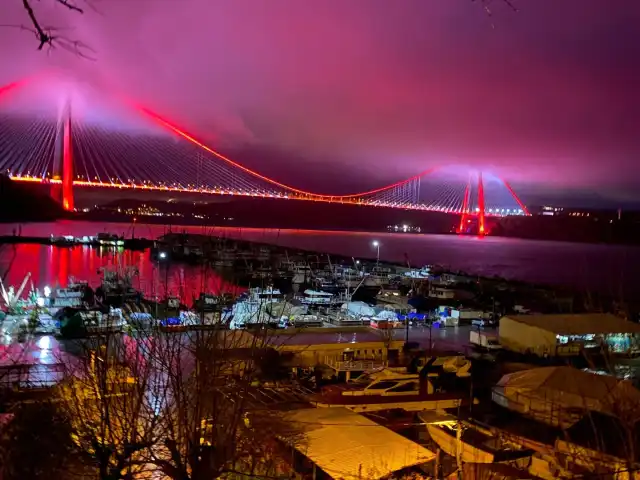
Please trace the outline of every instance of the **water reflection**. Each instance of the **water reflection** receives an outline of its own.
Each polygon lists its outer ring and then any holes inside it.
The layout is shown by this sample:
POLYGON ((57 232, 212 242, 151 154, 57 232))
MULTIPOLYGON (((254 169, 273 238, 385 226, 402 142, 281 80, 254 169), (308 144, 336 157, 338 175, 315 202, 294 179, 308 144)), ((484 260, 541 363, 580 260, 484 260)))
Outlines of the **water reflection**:
POLYGON ((27 274, 31 275, 26 291, 32 286, 41 290, 47 285, 51 288, 66 287, 71 279, 77 281, 86 281, 94 288, 100 285, 102 268, 113 269, 135 267, 138 272, 132 285, 139 290, 148 298, 172 296, 179 297, 182 302, 188 305, 202 292, 217 294, 227 293, 238 294, 243 290, 222 277, 219 273, 209 268, 153 261, 149 251, 138 252, 100 247, 79 246, 72 248, 26 244, 0 246, 0 273, 7 288, 12 285, 18 288, 27 274))
MULTIPOLYGON (((537 241, 495 237, 477 238, 468 236, 316 231, 194 226, 172 226, 173 231, 210 235, 268 243, 298 249, 314 250, 358 258, 375 256, 370 247, 372 240, 378 240, 385 246, 380 252, 380 259, 404 264, 408 260, 414 265, 440 264, 449 268, 483 276, 498 276, 530 282, 565 285, 618 295, 621 290, 631 298, 639 293, 638 282, 633 281, 640 273, 640 248, 628 246, 537 241)), ((53 223, 22 224, 22 236, 96 235, 99 231, 119 234, 132 233, 130 224, 61 221, 53 223)), ((151 238, 157 238, 168 232, 169 227, 162 225, 136 224, 135 235, 151 238)), ((96 261, 96 257, 81 251, 66 253, 73 259, 83 259, 88 262, 96 261)), ((0 252, 0 275, 8 262, 6 250, 10 246, 4 246, 0 252)), ((17 224, 0 224, 0 235, 11 235, 17 224)), ((33 254, 37 256, 41 246, 31 246, 33 254)), ((64 270, 55 274, 64 278, 64 270)), ((90 269, 95 271, 97 264, 90 269)), ((32 267, 34 275, 37 269, 32 267)))

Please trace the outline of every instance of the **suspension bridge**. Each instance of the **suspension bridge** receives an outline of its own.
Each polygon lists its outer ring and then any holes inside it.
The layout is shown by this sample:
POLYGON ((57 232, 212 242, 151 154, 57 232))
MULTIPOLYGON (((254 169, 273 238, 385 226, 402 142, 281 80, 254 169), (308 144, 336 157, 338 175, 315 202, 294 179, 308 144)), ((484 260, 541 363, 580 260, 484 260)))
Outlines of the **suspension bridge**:
POLYGON ((488 216, 528 215, 527 209, 508 182, 489 173, 441 167, 428 169, 404 180, 367 191, 344 194, 324 194, 308 191, 283 183, 244 166, 221 153, 152 110, 123 101, 115 108, 113 99, 109 98, 109 108, 121 112, 126 110, 129 119, 135 113, 135 122, 126 123, 113 112, 96 114, 86 104, 86 99, 79 101, 71 95, 53 102, 50 96, 33 86, 34 81, 23 81, 0 87, 0 171, 15 181, 51 185, 52 192, 67 210, 74 210, 74 188, 130 189, 141 191, 278 198, 442 212, 461 216, 460 229, 473 216, 477 222, 479 233, 484 233, 484 219, 488 216))

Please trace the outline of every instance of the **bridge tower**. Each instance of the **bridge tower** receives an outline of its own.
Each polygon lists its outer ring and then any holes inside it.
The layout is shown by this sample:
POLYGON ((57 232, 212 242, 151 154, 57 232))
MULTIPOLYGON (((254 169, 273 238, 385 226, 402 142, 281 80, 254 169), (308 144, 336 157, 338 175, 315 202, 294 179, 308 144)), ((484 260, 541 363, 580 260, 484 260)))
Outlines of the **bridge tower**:
POLYGON ((51 196, 62 204, 63 208, 67 211, 74 211, 73 180, 73 152, 72 139, 71 102, 67 99, 61 107, 59 111, 57 125, 54 154, 53 171, 53 178, 54 182, 51 189, 51 196))
POLYGON ((461 211, 460 224, 458 229, 458 233, 466 233, 467 229, 468 216, 475 216, 477 224, 477 233, 481 236, 486 234, 485 217, 485 209, 484 186, 482 172, 477 172, 477 182, 475 187, 477 198, 476 197, 477 205, 474 212, 471 207, 472 201, 471 197, 472 187, 472 175, 470 175, 464 191, 463 202, 461 211))
POLYGON ((477 186, 478 193, 478 231, 479 235, 485 235, 485 210, 484 187, 482 175, 482 172, 478 172, 478 188, 477 186))

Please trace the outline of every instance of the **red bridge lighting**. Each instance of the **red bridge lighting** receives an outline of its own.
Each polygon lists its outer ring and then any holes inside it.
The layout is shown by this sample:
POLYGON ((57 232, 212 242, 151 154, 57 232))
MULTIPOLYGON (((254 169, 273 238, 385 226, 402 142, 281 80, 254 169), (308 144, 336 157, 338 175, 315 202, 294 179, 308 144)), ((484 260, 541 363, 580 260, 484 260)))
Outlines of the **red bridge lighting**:
MULTIPOLYGON (((281 182, 240 164, 206 144, 182 128, 146 107, 134 105, 135 109, 178 140, 167 140, 164 136, 134 135, 94 124, 85 124, 69 117, 61 134, 64 154, 58 161, 62 168, 49 165, 38 152, 48 152, 46 141, 56 134, 46 119, 30 119, 29 141, 16 147, 16 151, 6 157, 15 159, 13 164, 3 166, 11 179, 22 182, 41 183, 62 187, 61 201, 66 209, 73 210, 73 188, 129 189, 141 191, 214 195, 229 195, 363 205, 411 210, 430 211, 461 215, 459 231, 463 231, 471 215, 477 217, 479 233, 484 234, 486 229, 485 217, 512 213, 491 196, 491 190, 486 188, 479 173, 477 185, 472 185, 470 178, 452 179, 447 169, 432 167, 404 180, 366 191, 339 195, 307 191, 281 182), (194 154, 194 145, 199 150, 194 154)), ((527 208, 504 179, 502 188, 506 193, 498 200, 510 202, 510 208, 518 204, 521 213, 528 214, 527 208)), ((5 87, 0 87, 0 94, 24 87, 25 82, 16 82, 5 87)))

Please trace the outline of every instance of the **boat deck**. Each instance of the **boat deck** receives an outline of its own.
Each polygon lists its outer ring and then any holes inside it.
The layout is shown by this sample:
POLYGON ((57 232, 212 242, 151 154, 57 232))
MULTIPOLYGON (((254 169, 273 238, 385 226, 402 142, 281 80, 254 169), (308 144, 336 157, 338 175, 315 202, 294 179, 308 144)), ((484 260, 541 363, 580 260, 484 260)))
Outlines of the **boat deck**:
POLYGON ((454 392, 448 393, 441 393, 394 396, 362 395, 344 395, 339 391, 329 393, 312 395, 310 399, 313 403, 318 404, 341 406, 361 405, 372 404, 392 404, 414 402, 439 402, 450 401, 460 399, 461 405, 465 405, 469 403, 469 398, 465 398, 459 393, 454 392))
MULTIPOLYGON (((313 391, 300 385, 262 385, 249 388, 243 388, 241 393, 244 397, 245 403, 253 409, 267 408, 271 410, 282 410, 286 411, 301 408, 308 408, 312 406, 309 400, 313 395, 313 391)), ((220 389, 223 393, 231 398, 236 397, 239 393, 238 389, 231 384, 220 389)))
POLYGON ((325 357, 324 364, 335 371, 336 373, 341 372, 364 372, 380 368, 385 366, 385 362, 378 360, 358 360, 344 361, 329 357, 325 357))
MULTIPOLYGON (((487 453, 493 456, 493 462, 503 462, 533 455, 533 450, 525 449, 511 448, 502 440, 499 437, 487 434, 477 429, 472 424, 463 430, 461 439, 463 443, 467 444, 474 448, 487 453)), ((441 427, 452 438, 456 437, 456 430, 441 427)))

